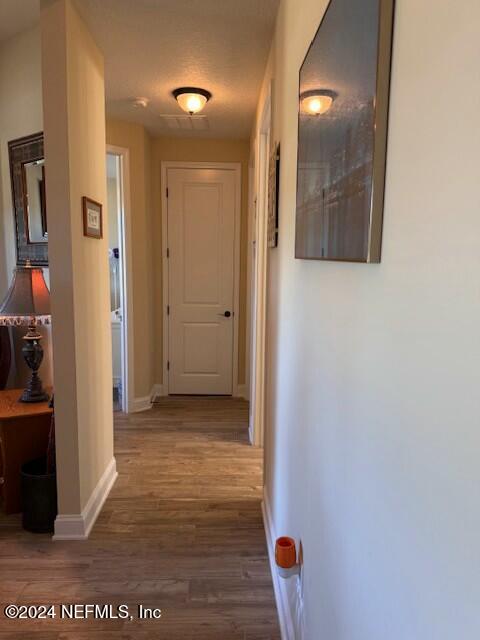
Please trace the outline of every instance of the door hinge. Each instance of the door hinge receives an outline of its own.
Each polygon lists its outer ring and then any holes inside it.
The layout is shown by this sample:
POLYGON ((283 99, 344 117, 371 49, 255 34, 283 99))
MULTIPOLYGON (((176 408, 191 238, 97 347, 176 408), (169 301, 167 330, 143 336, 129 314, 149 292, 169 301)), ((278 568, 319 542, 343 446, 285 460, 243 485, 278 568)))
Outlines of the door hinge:
POLYGON ((168 199, 169 195, 169 190, 167 186, 166 191, 166 196, 168 199))
POLYGON ((166 257, 169 258, 170 256, 170 252, 168 247, 166 250, 166 257))
POLYGON ((170 307, 171 306, 167 305, 167 315, 170 315, 170 307))
POLYGON ((170 363, 171 362, 167 361, 167 369, 169 372, 170 368, 170 363))

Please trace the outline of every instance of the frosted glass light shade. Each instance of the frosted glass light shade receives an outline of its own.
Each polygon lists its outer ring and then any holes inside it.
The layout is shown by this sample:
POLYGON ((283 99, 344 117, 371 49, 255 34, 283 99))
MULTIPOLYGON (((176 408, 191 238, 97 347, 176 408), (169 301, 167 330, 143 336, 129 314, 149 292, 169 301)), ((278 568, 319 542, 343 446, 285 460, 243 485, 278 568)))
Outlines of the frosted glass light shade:
POLYGON ((330 109, 333 103, 335 96, 333 92, 326 90, 319 90, 317 91, 310 91, 305 93, 300 96, 300 102, 302 111, 309 115, 322 115, 330 109))
POLYGON ((202 89, 191 87, 183 87, 185 88, 180 88, 173 91, 173 95, 182 109, 183 110, 191 115, 198 113, 204 108, 211 96, 210 92, 202 89))

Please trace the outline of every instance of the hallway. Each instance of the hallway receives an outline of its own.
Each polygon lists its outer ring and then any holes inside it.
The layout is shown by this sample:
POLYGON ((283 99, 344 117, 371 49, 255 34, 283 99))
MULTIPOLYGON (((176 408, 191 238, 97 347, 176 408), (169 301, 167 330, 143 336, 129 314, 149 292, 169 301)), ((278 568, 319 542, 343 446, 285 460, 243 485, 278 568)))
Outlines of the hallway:
POLYGON ((243 400, 224 398, 163 398, 150 412, 116 416, 115 447, 119 477, 87 542, 51 542, 50 536, 34 536, 19 529, 19 516, 0 516, 0 606, 10 603, 22 604, 77 603, 110 604, 128 604, 133 620, 0 620, 0 640, 26 638, 33 627, 41 640, 111 640, 115 639, 218 640, 276 640, 280 638, 261 513, 262 451, 248 446, 248 404, 243 400), (137 620, 137 604, 163 610, 160 620, 137 620))

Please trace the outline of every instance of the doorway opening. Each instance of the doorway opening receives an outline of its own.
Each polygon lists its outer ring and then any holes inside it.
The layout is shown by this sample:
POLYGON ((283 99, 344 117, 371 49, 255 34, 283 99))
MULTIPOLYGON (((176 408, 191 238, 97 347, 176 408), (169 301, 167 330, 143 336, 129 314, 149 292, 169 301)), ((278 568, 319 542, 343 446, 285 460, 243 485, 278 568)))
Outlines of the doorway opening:
POLYGON ((163 203, 162 208, 164 317, 164 376, 166 395, 238 395, 238 338, 240 246, 241 168, 239 163, 162 162, 163 203))
POLYGON ((114 411, 122 411, 128 414, 132 400, 132 387, 131 370, 128 365, 132 360, 131 350, 133 345, 129 337, 131 333, 132 316, 129 312, 131 301, 128 293, 130 289, 129 266, 129 258, 131 254, 127 251, 130 234, 128 220, 129 205, 128 196, 128 150, 108 146, 106 159, 108 224, 108 254, 110 277, 110 314, 112 342, 112 374, 113 386, 112 390, 114 411))

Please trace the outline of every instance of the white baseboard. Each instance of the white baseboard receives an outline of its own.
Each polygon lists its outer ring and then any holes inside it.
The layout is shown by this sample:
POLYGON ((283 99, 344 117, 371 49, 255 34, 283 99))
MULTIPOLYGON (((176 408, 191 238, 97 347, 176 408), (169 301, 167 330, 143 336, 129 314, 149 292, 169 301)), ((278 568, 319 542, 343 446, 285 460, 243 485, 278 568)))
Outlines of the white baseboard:
POLYGON ((289 604, 285 580, 279 577, 276 568, 274 547, 277 536, 274 527, 268 496, 265 490, 262 504, 262 508, 270 565, 279 621, 282 640, 296 640, 293 619, 289 604))
POLYGON ((157 397, 161 397, 165 395, 163 384, 159 383, 157 383, 153 385, 151 393, 152 402, 156 402, 155 401, 157 397))
MULTIPOLYGON (((150 401, 155 403, 155 399, 167 395, 164 385, 160 383, 153 384, 152 390, 150 396, 150 401)), ((248 400, 248 389, 247 385, 238 385, 235 392, 234 396, 243 398, 248 400)), ((142 408, 134 409, 132 411, 141 411, 145 410, 151 406, 147 406, 147 397, 143 398, 139 398, 134 400, 134 407, 138 406, 142 408)))
POLYGON ((134 398, 132 403, 131 403, 129 412, 134 413, 146 411, 152 408, 152 404, 154 403, 156 398, 164 395, 164 388, 162 384, 157 383, 153 385, 152 389, 149 395, 144 397, 134 398))
POLYGON ((116 468, 116 461, 113 457, 106 469, 90 497, 85 507, 80 514, 58 515, 55 521, 55 532, 52 540, 83 540, 87 539, 94 524, 115 482, 118 475, 116 468))
POLYGON ((237 385, 236 394, 235 392, 235 397, 239 397, 248 400, 248 390, 247 385, 243 384, 239 385, 237 385))
POLYGON ((135 413, 145 411, 151 409, 152 405, 152 400, 150 395, 138 398, 134 398, 131 404, 130 409, 130 413, 135 413))

